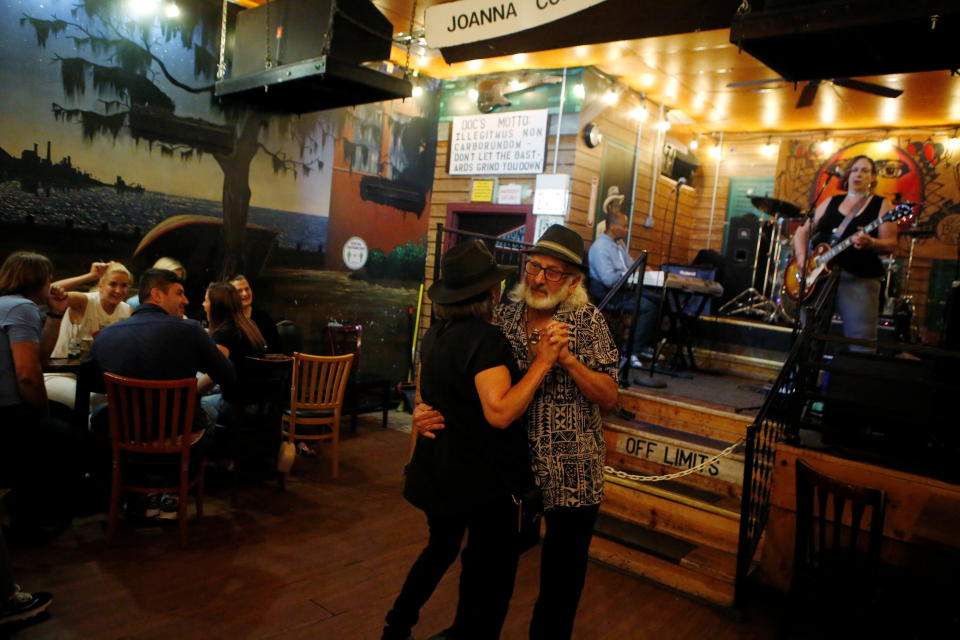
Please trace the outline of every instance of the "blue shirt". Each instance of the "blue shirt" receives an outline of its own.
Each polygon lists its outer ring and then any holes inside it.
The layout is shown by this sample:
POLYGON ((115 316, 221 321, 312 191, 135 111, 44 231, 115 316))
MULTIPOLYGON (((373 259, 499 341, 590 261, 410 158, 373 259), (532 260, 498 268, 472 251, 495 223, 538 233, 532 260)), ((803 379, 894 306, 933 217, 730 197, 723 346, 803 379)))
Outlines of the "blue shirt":
POLYGON ((170 316, 162 308, 150 303, 143 303, 128 318, 103 329, 94 341, 89 358, 85 365, 91 370, 91 383, 97 389, 102 388, 102 372, 108 372, 129 377, 152 380, 169 380, 195 377, 197 372, 207 373, 220 385, 231 385, 237 377, 231 361, 219 351, 211 338, 196 321, 170 316))
POLYGON ((36 303, 20 295, 0 295, 0 327, 4 335, 0 335, 0 407, 16 405, 22 403, 13 359, 11 345, 25 342, 39 344, 43 325, 43 321, 36 303))
POLYGON ((597 238, 589 249, 588 258, 591 283, 591 291, 593 295, 595 289, 599 289, 598 284, 602 284, 604 292, 614 285, 627 270, 632 263, 632 259, 625 247, 611 238, 608 234, 604 233, 597 238))

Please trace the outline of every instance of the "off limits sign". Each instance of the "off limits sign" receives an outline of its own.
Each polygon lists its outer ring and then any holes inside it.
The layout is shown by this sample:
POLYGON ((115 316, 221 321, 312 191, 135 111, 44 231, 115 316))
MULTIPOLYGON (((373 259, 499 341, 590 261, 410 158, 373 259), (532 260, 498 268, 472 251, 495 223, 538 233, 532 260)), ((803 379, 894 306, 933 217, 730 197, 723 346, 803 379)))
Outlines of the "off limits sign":
POLYGON ((452 125, 449 149, 449 175, 539 174, 543 172, 546 150, 548 110, 544 109, 494 114, 454 117, 452 125))

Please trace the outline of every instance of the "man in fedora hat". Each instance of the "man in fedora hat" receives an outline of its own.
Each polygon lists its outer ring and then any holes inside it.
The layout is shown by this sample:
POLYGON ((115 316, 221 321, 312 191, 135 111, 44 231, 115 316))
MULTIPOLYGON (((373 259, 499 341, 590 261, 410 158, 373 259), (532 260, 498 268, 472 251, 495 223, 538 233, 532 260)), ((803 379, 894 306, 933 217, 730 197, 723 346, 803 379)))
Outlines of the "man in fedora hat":
MULTIPOLYGON (((552 321, 569 325, 569 340, 534 395, 524 418, 535 478, 544 495, 546 529, 541 552, 540 591, 531 622, 530 638, 536 640, 563 640, 570 637, 586 571, 589 546, 604 487, 603 467, 605 450, 600 410, 614 407, 618 397, 618 354, 602 314, 589 301, 583 282, 585 265, 583 240, 575 231, 553 224, 527 253, 523 278, 508 296, 514 304, 498 306, 493 318, 509 342, 519 370, 528 370, 538 356, 552 321)), ((444 416, 420 404, 415 413, 415 425, 422 435, 443 427, 444 416)))
POLYGON ((428 544, 412 567, 400 593, 387 617, 382 640, 407 640, 423 606, 458 553, 466 531, 470 531, 461 559, 460 597, 454 624, 440 637, 491 640, 498 638, 508 610, 518 559, 517 516, 512 496, 517 488, 533 486, 526 436, 520 420, 543 379, 549 374, 570 337, 566 325, 552 320, 542 326, 540 347, 521 376, 509 343, 490 319, 500 296, 500 283, 513 268, 498 266, 486 246, 479 239, 454 246, 441 258, 442 276, 428 291, 437 318, 422 341, 419 383, 422 398, 445 415, 447 428, 432 439, 420 438, 407 469, 404 496, 426 514, 430 534, 428 544))
MULTIPOLYGON (((628 234, 629 224, 627 216, 618 212, 611 212, 607 217, 606 231, 597 237, 589 251, 589 292, 594 301, 598 302, 604 298, 611 288, 623 275, 631 265, 633 261, 624 243, 628 234)), ((633 352, 630 357, 632 367, 641 367, 639 356, 649 351, 649 344, 652 338, 656 319, 657 305, 644 294, 640 301, 640 307, 633 329, 634 333, 633 352)), ((608 308, 632 315, 635 309, 634 296, 617 294, 611 301, 608 308)))

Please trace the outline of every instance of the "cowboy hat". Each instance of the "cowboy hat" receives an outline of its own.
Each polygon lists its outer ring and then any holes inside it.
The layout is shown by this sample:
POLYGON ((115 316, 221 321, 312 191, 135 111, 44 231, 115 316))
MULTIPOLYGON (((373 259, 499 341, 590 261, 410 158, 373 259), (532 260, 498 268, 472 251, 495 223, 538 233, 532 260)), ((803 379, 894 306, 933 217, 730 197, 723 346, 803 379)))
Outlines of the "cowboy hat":
POLYGON ((506 278, 515 268, 497 265, 487 246, 481 240, 473 240, 456 245, 444 254, 441 259, 441 279, 435 282, 427 292, 432 302, 442 304, 451 304, 463 301, 483 293, 506 278))
POLYGON ((523 251, 527 254, 542 254, 557 258, 584 271, 584 246, 583 239, 574 231, 559 224, 555 224, 549 227, 543 234, 532 248, 523 251))
POLYGON ((619 205, 624 201, 625 196, 619 192, 619 189, 617 185, 613 185, 608 188, 607 196, 603 203, 602 210, 603 208, 604 213, 609 213, 608 209, 609 205, 615 203, 619 205))

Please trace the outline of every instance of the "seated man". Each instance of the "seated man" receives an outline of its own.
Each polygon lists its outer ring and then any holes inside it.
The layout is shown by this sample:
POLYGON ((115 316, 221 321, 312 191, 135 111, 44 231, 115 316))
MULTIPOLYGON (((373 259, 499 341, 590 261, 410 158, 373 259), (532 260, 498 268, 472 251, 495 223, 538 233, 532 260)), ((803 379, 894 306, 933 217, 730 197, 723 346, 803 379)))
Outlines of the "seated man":
POLYGON ((232 384, 236 377, 233 365, 196 321, 181 319, 187 302, 182 281, 174 272, 161 269, 150 269, 143 273, 139 283, 140 304, 130 317, 103 329, 93 344, 89 358, 85 365, 92 370, 91 382, 97 389, 102 388, 102 373, 107 372, 134 378, 153 380, 171 380, 195 377, 198 372, 207 373, 218 384, 232 384))
POLYGON ((266 353, 280 353, 280 341, 276 323, 263 309, 253 306, 253 293, 249 283, 244 275, 238 274, 228 280, 239 293, 245 317, 251 319, 257 326, 266 343, 266 353))
MULTIPOLYGON (((623 243, 628 231, 628 218, 623 214, 612 210, 607 216, 606 230, 594 242, 589 251, 590 295, 597 304, 627 270, 633 261, 623 243)), ((657 308, 656 304, 644 293, 640 300, 640 309, 634 327, 634 342, 630 365, 639 367, 639 357, 645 353, 649 354, 649 346, 653 337, 657 308)), ((616 310, 633 315, 634 310, 634 296, 623 291, 612 299, 607 308, 616 310)))
MULTIPOLYGON (((140 304, 130 317, 103 329, 94 341, 88 360, 84 362, 85 371, 80 375, 89 376, 90 386, 96 391, 104 391, 103 372, 129 377, 150 380, 172 380, 197 377, 198 372, 207 373, 216 383, 227 385, 234 383, 236 376, 234 366, 197 322, 182 318, 187 302, 182 281, 172 270, 150 269, 142 274, 139 283, 140 304)), ((158 515, 162 518, 176 517, 176 497, 155 495, 148 497, 146 515, 158 515), (158 514, 151 514, 151 509, 159 507, 158 514)), ((212 440, 212 427, 198 403, 194 420, 194 431, 205 429, 208 433, 192 452, 201 456, 208 450, 212 440)), ((102 437, 107 433, 107 411, 94 414, 92 429, 102 437)))

